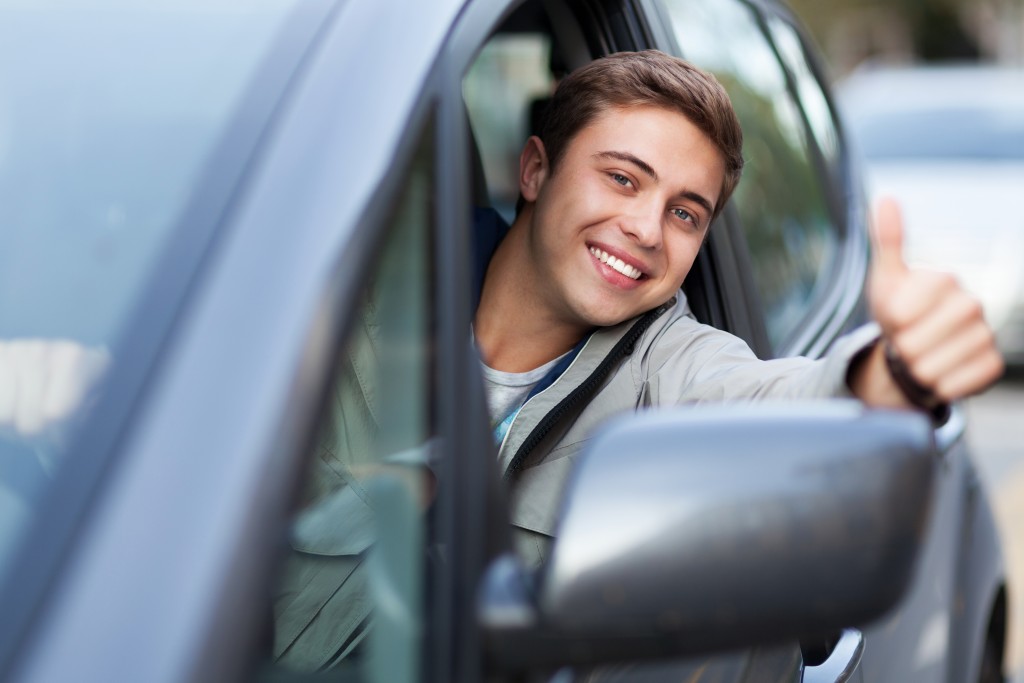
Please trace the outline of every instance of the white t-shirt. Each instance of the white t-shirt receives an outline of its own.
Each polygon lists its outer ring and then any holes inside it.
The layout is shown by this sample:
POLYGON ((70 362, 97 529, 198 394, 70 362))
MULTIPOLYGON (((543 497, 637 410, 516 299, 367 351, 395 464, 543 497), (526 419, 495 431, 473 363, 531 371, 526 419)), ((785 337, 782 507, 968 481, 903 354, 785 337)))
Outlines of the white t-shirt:
POLYGON ((495 433, 496 440, 500 443, 513 419, 537 383, 567 354, 563 354, 549 362, 527 372, 515 373, 496 370, 481 362, 492 429, 495 433))

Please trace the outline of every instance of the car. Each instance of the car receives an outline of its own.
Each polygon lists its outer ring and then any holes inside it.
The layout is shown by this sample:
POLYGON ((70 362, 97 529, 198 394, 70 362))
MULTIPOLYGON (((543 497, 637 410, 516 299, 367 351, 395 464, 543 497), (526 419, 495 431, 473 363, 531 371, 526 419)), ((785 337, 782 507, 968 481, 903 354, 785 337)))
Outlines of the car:
POLYGON ((860 68, 842 82, 838 90, 854 143, 864 161, 871 194, 898 197, 907 217, 907 257, 920 265, 950 271, 982 301, 987 318, 997 334, 997 342, 1008 362, 1019 367, 1024 361, 1024 278, 1020 254, 1024 254, 1024 225, 1018 217, 1022 209, 1016 189, 1024 182, 1024 70, 1013 67, 971 64, 860 68), (955 194, 963 212, 940 209, 955 194), (964 227, 970 226, 971 239, 964 239, 964 227))
POLYGON ((865 321, 864 285, 869 261, 866 201, 828 87, 793 15, 769 0, 270 0, 260 3, 160 0, 142 6, 110 0, 68 4, 41 0, 0 7, 0 336, 30 355, 66 342, 110 360, 100 384, 79 386, 81 409, 41 430, 8 426, 0 438, 0 677, 9 681, 371 680, 384 682, 557 680, 714 675, 722 681, 1001 681, 1006 624, 1006 579, 991 513, 965 447, 962 406, 939 426, 920 415, 867 410, 853 402, 696 406, 615 418, 596 435, 574 467, 550 560, 538 569, 523 566, 510 543, 508 506, 470 338, 474 204, 508 212, 516 200, 506 167, 561 73, 611 51, 656 48, 687 57, 715 73, 730 92, 746 134, 747 176, 714 227, 683 288, 698 318, 742 337, 759 356, 823 355, 838 336, 865 321), (360 466, 338 473, 338 496, 309 492, 309 470, 330 466, 309 454, 325 442, 351 449, 360 466), (295 639, 314 616, 328 625, 329 657, 313 662, 295 639), (337 577, 326 594, 293 591, 322 574, 337 577), (346 393, 361 391, 375 410, 349 410, 346 393))

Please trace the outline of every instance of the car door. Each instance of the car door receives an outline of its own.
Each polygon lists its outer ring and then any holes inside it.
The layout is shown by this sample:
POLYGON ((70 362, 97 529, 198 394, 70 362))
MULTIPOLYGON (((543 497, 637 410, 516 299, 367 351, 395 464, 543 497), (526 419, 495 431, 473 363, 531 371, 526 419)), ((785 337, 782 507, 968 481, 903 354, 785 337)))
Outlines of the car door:
MULTIPOLYGON (((289 618, 281 593, 315 601, 324 593, 288 592, 297 574, 339 577, 368 540, 380 551, 367 591, 353 591, 396 610, 375 610, 386 649, 374 648, 357 609, 343 610, 353 628, 308 669, 337 662, 360 679, 385 681, 480 680, 470 649, 466 672, 450 676, 453 631, 474 620, 451 612, 453 603, 472 609, 473 578, 429 570, 429 556, 451 553, 458 567, 469 566, 468 550, 439 542, 457 522, 452 484, 464 475, 442 455, 463 451, 474 409, 461 404, 468 337, 466 294, 452 286, 451 254, 437 245, 466 226, 449 193, 459 186, 443 174, 448 142, 436 56, 459 5, 415 6, 397 27, 378 3, 346 3, 343 15, 333 3, 312 3, 290 21, 273 60, 252 60, 253 87, 226 129, 225 156, 211 155, 204 173, 180 192, 193 201, 171 253, 191 255, 149 274, 139 317, 131 319, 134 343, 114 347, 114 373, 73 451, 68 474, 40 495, 40 516, 17 553, 5 596, 4 680, 251 680, 254 675, 302 679, 284 669, 303 625, 289 618), (402 35, 406 59, 350 69, 352 50, 369 53, 382 39, 402 35), (341 395, 364 399, 362 431, 331 421, 341 395), (324 537, 317 513, 332 505, 353 507, 352 521, 324 537), (302 483, 309 463, 329 469, 318 491, 302 483), (350 436, 353 447, 340 463, 320 456, 350 436), (314 561, 296 572, 281 561, 292 552, 306 552, 314 561), (444 483, 432 504, 424 490, 428 471, 444 483), (95 473, 99 485, 82 494, 81 472, 95 473), (202 226, 210 242, 192 242, 202 226), (365 99, 366 107, 351 108, 352 97, 365 99), (349 666, 351 652, 365 655, 349 666)), ((472 482, 487 481, 468 467, 472 482)))

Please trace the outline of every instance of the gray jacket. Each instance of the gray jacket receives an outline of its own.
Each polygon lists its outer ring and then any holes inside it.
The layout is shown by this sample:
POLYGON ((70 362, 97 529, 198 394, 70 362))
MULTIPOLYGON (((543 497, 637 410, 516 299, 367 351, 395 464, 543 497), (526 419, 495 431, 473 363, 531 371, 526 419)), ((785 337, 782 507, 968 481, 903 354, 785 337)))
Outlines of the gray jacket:
POLYGON ((824 359, 790 358, 761 361, 740 338, 696 321, 683 295, 647 315, 595 332, 566 371, 551 386, 529 399, 516 417, 500 447, 499 457, 506 479, 511 482, 512 519, 519 552, 527 562, 539 565, 555 532, 560 498, 574 461, 598 425, 616 415, 648 407, 728 401, 781 400, 851 397, 845 378, 852 359, 878 339, 877 325, 867 325, 838 340, 824 359))
MULTIPOLYGON (((682 294, 662 307, 624 323, 594 332, 562 375, 547 388, 528 400, 515 418, 497 454, 511 490, 511 519, 519 552, 529 565, 540 565, 555 531, 561 494, 575 458, 597 426, 613 416, 651 406, 768 399, 797 399, 850 396, 845 377, 852 358, 878 338, 875 327, 864 327, 841 339, 823 361, 796 358, 760 361, 740 338, 695 321, 682 294)), ((345 354, 345 365, 336 388, 331 413, 315 453, 304 506, 293 529, 292 552, 275 606, 274 658, 290 668, 313 669, 324 667, 346 657, 361 640, 372 605, 366 590, 364 558, 373 541, 373 509, 356 473, 376 464, 416 467, 416 443, 396 455, 382 452, 375 380, 386 362, 377 351, 377 339, 388 334, 375 320, 364 319, 345 354)))

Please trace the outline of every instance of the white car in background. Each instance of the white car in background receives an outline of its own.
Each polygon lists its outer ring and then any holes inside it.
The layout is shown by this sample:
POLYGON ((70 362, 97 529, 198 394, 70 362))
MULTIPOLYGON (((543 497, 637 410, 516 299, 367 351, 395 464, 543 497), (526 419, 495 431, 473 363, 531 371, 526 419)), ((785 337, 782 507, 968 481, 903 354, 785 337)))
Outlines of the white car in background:
POLYGON ((861 69, 837 88, 852 138, 866 162, 867 183, 873 198, 889 194, 901 200, 907 227, 906 255, 912 263, 950 271, 981 300, 1009 363, 1024 365, 1024 69, 989 66, 949 66, 861 69))

